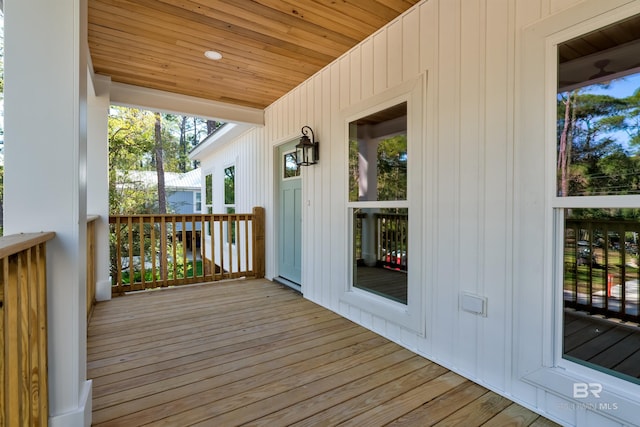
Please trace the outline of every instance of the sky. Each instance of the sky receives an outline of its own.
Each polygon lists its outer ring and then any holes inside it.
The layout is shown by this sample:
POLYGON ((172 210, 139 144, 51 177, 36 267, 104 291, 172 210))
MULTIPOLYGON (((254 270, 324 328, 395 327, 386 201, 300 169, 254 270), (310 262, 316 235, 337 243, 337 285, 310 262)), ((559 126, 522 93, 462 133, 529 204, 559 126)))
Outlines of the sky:
POLYGON ((613 80, 608 86, 596 85, 591 86, 585 89, 587 93, 600 94, 607 94, 618 98, 630 96, 640 87, 640 73, 636 73, 625 77, 613 80))
MULTIPOLYGON (((632 95, 640 86, 640 73, 636 73, 631 75, 616 79, 611 81, 608 85, 598 84, 593 85, 582 88, 582 93, 587 93, 603 95, 609 95, 618 98, 624 98, 632 95)), ((623 131, 619 131, 608 133, 608 135, 614 139, 627 151, 629 150, 629 135, 623 131)))

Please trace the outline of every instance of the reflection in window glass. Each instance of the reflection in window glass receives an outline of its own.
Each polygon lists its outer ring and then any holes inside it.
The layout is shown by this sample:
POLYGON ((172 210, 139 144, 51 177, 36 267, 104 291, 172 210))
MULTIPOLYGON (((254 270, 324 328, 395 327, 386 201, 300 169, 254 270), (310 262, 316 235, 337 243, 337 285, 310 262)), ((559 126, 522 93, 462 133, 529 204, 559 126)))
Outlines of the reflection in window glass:
POLYGON ((355 208, 353 212, 353 244, 354 252, 353 286, 373 293, 403 304, 407 304, 408 235, 408 208, 355 208))
POLYGON ((195 195, 194 212, 198 213, 202 211, 201 196, 201 192, 195 192, 195 195))
POLYGON ((205 178, 205 205, 210 206, 212 205, 212 190, 213 186, 212 181, 212 174, 207 174, 205 178))
POLYGON ((640 384, 640 302, 638 249, 640 236, 640 209, 628 207, 638 205, 634 198, 620 196, 640 194, 640 78, 636 61, 617 61, 613 58, 637 58, 640 54, 640 33, 628 30, 640 26, 640 14, 558 44, 558 93, 555 100, 557 105, 556 180, 555 196, 582 196, 582 208, 570 207, 571 200, 554 201, 554 212, 560 225, 557 238, 559 277, 563 298, 563 358, 640 384), (603 44, 597 42, 605 34, 618 34, 603 44), (578 45, 587 48, 576 55, 578 45))
POLYGON ((284 154, 283 159, 283 179, 290 178, 300 176, 300 170, 296 162, 296 155, 294 151, 290 153, 284 154))
POLYGON ((589 85, 559 93, 557 97, 557 196, 590 196, 640 194, 640 159, 638 150, 640 146, 640 74, 633 74, 610 82, 589 85))
POLYGON ((639 305, 640 299, 639 278, 640 209, 565 209, 564 214, 563 279, 564 317, 564 338, 563 353, 565 358, 640 382, 640 329, 637 325, 640 321, 639 305))
POLYGON ((224 169, 224 205, 231 205, 235 204, 235 166, 231 166, 224 169))
POLYGON ((386 201, 407 200, 407 103, 405 102, 354 121, 349 124, 349 201, 386 201))

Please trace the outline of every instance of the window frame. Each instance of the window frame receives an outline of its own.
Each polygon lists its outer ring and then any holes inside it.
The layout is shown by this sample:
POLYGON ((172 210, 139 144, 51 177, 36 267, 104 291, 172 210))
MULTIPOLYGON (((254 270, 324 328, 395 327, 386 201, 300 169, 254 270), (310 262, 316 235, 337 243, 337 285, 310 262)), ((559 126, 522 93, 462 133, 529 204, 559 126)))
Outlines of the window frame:
POLYGON ((222 198, 223 203, 222 205, 225 211, 229 208, 231 208, 235 210, 236 204, 236 167, 235 163, 226 165, 223 169, 223 182, 222 180, 223 188, 222 194, 223 200, 222 198), (233 169, 233 203, 226 203, 226 181, 227 177, 226 172, 229 169, 233 169))
POLYGON ((200 191, 194 191, 193 194, 193 209, 194 213, 202 213, 202 192, 200 191))
MULTIPOLYGON (((413 331, 423 337, 426 332, 424 291, 423 262, 408 263, 407 305, 353 286, 353 263, 351 257, 354 252, 353 231, 355 225, 353 219, 353 209, 373 207, 378 208, 408 208, 410 233, 416 236, 423 235, 423 224, 420 220, 423 211, 421 186, 426 173, 423 168, 430 168, 432 162, 427 165, 422 153, 425 139, 427 91, 427 71, 418 76, 361 102, 346 108, 340 113, 343 126, 343 140, 344 173, 349 174, 349 124, 353 121, 404 102, 407 102, 407 199, 398 201, 349 201, 349 178, 345 179, 342 193, 346 206, 347 222, 345 232, 345 243, 349 257, 344 279, 345 284, 340 297, 341 302, 354 306, 413 331)), ((422 259, 426 244, 420 239, 413 238, 408 241, 408 251, 415 254, 416 259, 422 259)))
MULTIPOLYGON (((526 156, 542 144, 544 151, 542 162, 544 184, 540 187, 524 187, 534 190, 533 201, 523 196, 516 196, 516 228, 524 226, 523 221, 532 220, 537 225, 536 214, 543 211, 543 218, 540 222, 543 228, 541 248, 545 251, 539 268, 542 289, 535 293, 519 290, 519 286, 531 285, 529 280, 517 285, 514 297, 523 311, 514 318, 514 326, 521 326, 517 334, 532 333, 536 335, 525 339, 517 339, 516 371, 521 380, 553 395, 556 403, 577 402, 571 393, 576 382, 599 382, 604 386, 599 399, 581 399, 579 403, 597 406, 598 402, 616 402, 618 406, 615 413, 606 413, 629 424, 635 422, 640 405, 636 398, 639 387, 627 381, 563 358, 563 330, 562 257, 564 221, 562 212, 566 208, 585 208, 616 207, 640 203, 640 195, 580 196, 561 197, 556 195, 557 111, 557 49, 559 44, 640 13, 640 3, 614 5, 596 0, 588 0, 578 6, 560 12, 525 29, 518 52, 522 63, 517 74, 519 81, 517 104, 517 135, 525 144, 540 141, 540 145, 527 149, 517 148, 521 163, 515 167, 525 170, 516 175, 520 185, 529 178, 533 178, 532 170, 539 170, 538 158, 526 156), (526 321, 526 315, 542 315, 539 327, 526 321), (535 354, 531 354, 532 346, 537 346, 535 354), (533 209, 533 214, 528 213, 527 209, 533 209), (522 304, 526 301, 526 309, 522 304)), ((514 275, 523 279, 521 270, 529 272, 531 268, 524 269, 515 265, 514 275)), ((513 259, 523 262, 524 256, 521 252, 513 259)), ((575 410, 569 410, 568 415, 575 416, 575 410)), ((548 408, 559 413, 558 408, 551 408, 550 402, 548 408)), ((519 237, 516 231, 514 239, 519 237)))
MULTIPOLYGON (((562 196, 557 195, 557 178, 556 174, 557 156, 557 114, 556 110, 557 88, 553 85, 547 83, 546 99, 547 107, 547 122, 554 124, 546 127, 547 151, 546 155, 547 159, 546 188, 549 210, 547 221, 548 227, 551 231, 550 241, 552 246, 552 259, 548 261, 552 284, 553 294, 554 344, 553 359, 556 366, 590 375, 599 374, 620 380, 619 378, 565 358, 563 349, 564 339, 564 257, 565 220, 564 213, 565 209, 593 208, 640 208, 640 195, 562 196)), ((625 18, 611 20, 605 24, 595 25, 589 29, 581 28, 572 28, 558 34, 548 40, 546 54, 549 62, 554 67, 547 67, 547 73, 554 76, 553 82, 557 82, 557 53, 559 45, 569 40, 618 22, 625 18)))

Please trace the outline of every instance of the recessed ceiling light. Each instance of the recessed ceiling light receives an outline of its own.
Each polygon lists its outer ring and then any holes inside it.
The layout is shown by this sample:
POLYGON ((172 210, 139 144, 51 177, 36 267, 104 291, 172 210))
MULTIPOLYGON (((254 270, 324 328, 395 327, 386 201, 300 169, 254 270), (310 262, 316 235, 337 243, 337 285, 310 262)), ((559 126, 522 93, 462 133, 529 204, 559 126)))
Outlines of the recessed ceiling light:
POLYGON ((211 50, 204 52, 205 57, 206 57, 212 60, 218 60, 222 59, 222 54, 216 51, 211 50))

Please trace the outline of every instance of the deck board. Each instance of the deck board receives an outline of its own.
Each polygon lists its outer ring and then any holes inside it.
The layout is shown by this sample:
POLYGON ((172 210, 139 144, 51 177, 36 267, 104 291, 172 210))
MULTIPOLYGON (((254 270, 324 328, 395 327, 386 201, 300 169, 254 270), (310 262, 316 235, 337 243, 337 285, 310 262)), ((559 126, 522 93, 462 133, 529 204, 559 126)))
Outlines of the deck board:
POLYGON ((88 376, 93 379, 93 426, 180 426, 199 425, 310 426, 343 424, 356 426, 453 424, 460 421, 465 425, 526 425, 547 420, 422 357, 307 300, 291 290, 265 280, 241 280, 132 294, 97 304, 88 331, 88 376))

